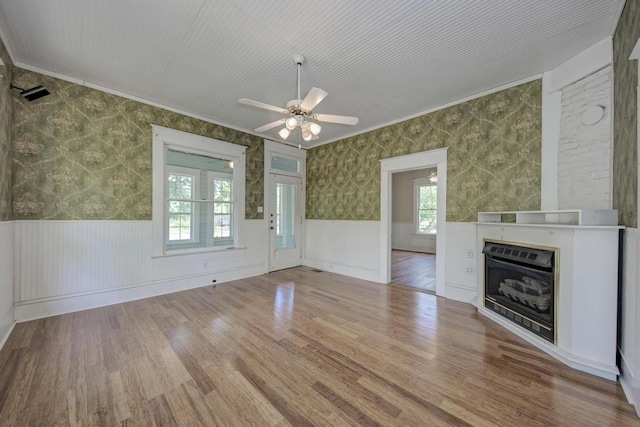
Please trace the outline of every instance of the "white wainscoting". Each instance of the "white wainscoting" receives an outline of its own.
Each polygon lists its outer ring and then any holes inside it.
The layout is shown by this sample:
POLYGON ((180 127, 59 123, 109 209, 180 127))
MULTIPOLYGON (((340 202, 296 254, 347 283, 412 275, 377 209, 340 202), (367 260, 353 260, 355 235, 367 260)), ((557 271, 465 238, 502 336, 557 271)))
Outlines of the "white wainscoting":
MULTIPOLYGON (((376 221, 346 221, 306 220, 306 239, 303 265, 380 283, 379 257, 380 251, 379 233, 380 223, 376 221)), ((472 223, 456 223, 446 222, 446 233, 445 276, 447 298, 465 302, 475 302, 477 293, 476 280, 476 225, 472 223), (472 258, 467 257, 467 250, 473 250, 472 258), (474 273, 467 273, 467 268, 471 268, 474 273)))
POLYGON ((14 247, 14 222, 10 221, 0 222, 0 349, 1 349, 12 330, 15 323, 13 305, 13 279, 14 247))
POLYGON ((376 282, 380 282, 380 244, 379 240, 380 228, 380 221, 375 221, 306 220, 306 233, 304 250, 303 265, 353 277, 376 282))
POLYGON ((430 253, 436 253, 436 235, 416 235, 414 232, 414 227, 413 222, 394 222, 392 225, 392 248, 394 249, 430 253))
POLYGON ((640 417, 640 329, 637 325, 640 325, 640 234, 637 229, 628 228, 624 231, 623 246, 623 256, 621 310, 621 340, 619 344, 620 362, 620 368, 621 372, 620 381, 628 400, 634 405, 640 417))
POLYGON ((475 303, 477 298, 477 263, 478 255, 476 252, 476 224, 472 223, 452 222, 447 222, 446 229, 446 249, 445 268, 446 298, 471 303, 475 303))
POLYGON ((22 321, 91 308, 207 285, 215 279, 217 283, 262 274, 267 271, 265 259, 267 234, 264 220, 247 220, 246 225, 246 248, 225 251, 152 258, 152 221, 15 221, 15 318, 22 321))

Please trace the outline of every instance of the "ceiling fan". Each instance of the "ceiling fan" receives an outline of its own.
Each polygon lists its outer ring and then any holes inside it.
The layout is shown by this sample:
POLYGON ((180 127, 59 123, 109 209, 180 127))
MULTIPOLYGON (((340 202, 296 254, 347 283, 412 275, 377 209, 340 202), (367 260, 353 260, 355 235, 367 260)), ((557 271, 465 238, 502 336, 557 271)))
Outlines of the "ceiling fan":
POLYGON ((307 142, 318 138, 322 127, 316 122, 323 122, 350 125, 356 125, 360 119, 356 117, 335 115, 314 113, 313 109, 329 94, 325 91, 318 88, 312 87, 303 100, 300 96, 300 70, 301 66, 305 61, 305 57, 301 55, 294 55, 293 59, 297 68, 297 98, 288 102, 285 108, 278 107, 249 99, 240 99, 239 102, 246 105, 265 109, 281 113, 286 117, 257 128, 253 130, 260 133, 270 130, 283 124, 285 125, 278 133, 283 140, 287 139, 292 131, 297 127, 300 129, 303 140, 307 142))

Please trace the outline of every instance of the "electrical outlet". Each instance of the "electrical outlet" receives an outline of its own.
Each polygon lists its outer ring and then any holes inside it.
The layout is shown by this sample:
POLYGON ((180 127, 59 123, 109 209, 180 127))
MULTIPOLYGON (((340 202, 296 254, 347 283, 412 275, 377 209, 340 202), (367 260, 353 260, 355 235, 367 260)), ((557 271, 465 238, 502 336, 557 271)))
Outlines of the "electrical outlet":
POLYGON ((471 266, 467 266, 466 269, 466 274, 473 275, 474 273, 474 268, 471 266))
POLYGON ((264 208, 262 206, 258 206, 257 209, 257 213, 262 213, 264 212, 264 208))
POLYGON ((473 250, 471 249, 467 249, 466 254, 467 258, 473 258, 473 250))

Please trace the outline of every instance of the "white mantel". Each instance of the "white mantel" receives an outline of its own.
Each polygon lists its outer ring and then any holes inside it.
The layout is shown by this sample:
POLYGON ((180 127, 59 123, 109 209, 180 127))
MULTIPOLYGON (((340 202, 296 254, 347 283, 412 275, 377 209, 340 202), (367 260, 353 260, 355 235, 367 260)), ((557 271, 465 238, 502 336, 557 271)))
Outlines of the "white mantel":
MULTIPOLYGON (((479 312, 573 368, 612 380, 619 374, 616 358, 619 231, 622 227, 611 225, 584 225, 570 224, 477 222, 477 253, 482 254, 485 239, 516 243, 524 246, 534 245, 558 248, 558 280, 556 324, 557 341, 555 345, 522 328, 514 323, 484 307, 484 256, 478 256, 477 304, 479 312)), ((540 212, 541 216, 553 218, 552 212, 540 212)), ((581 212, 580 217, 588 216, 588 212, 581 212)), ((479 219, 488 218, 480 214, 479 219)))

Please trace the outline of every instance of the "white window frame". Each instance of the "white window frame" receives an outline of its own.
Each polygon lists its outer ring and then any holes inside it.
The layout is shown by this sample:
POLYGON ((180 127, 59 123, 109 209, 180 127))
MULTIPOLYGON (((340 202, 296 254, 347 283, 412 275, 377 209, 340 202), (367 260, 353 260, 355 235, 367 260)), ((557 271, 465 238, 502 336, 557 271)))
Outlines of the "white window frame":
POLYGON ((152 205, 152 257, 180 255, 189 253, 212 252, 228 250, 228 247, 209 247, 200 248, 167 250, 165 235, 168 231, 167 223, 166 192, 166 156, 169 149, 182 152, 201 155, 233 161, 233 178, 234 222, 236 226, 234 230, 234 244, 232 249, 245 249, 245 179, 246 147, 239 145, 155 125, 152 125, 153 200, 152 205))
MULTIPOLYGON (((214 207, 215 203, 214 196, 214 190, 213 181, 216 179, 227 180, 231 180, 231 189, 232 187, 231 196, 232 215, 231 226, 231 238, 233 238, 236 225, 235 222, 236 200, 234 200, 234 189, 235 185, 233 179, 233 175, 220 172, 208 171, 207 173, 208 199, 212 201, 207 214, 214 218, 214 207)), ((214 236, 214 228, 212 222, 211 228, 207 233, 207 237, 210 245, 217 239, 214 236)), ((220 240, 225 240, 227 239, 220 238, 220 240)))
MULTIPOLYGON (((430 181, 429 177, 425 177, 423 178, 415 179, 413 183, 413 226, 414 234, 420 236, 433 236, 437 234, 437 231, 432 233, 424 233, 419 231, 419 197, 419 191, 420 187, 427 186, 436 186, 437 190, 437 184, 430 181)), ((436 217, 437 218, 438 210, 436 206, 436 217)), ((438 220, 436 218, 436 226, 438 220)))
MULTIPOLYGON (((192 193, 193 195, 192 199, 200 199, 200 169, 195 169, 171 165, 167 165, 165 175, 165 200, 169 200, 169 187, 166 183, 170 174, 188 175, 193 177, 192 193)), ((191 239, 169 241, 169 214, 167 208, 166 223, 166 238, 165 245, 176 245, 199 242, 199 214, 199 209, 194 202, 192 202, 191 221, 191 239)))

